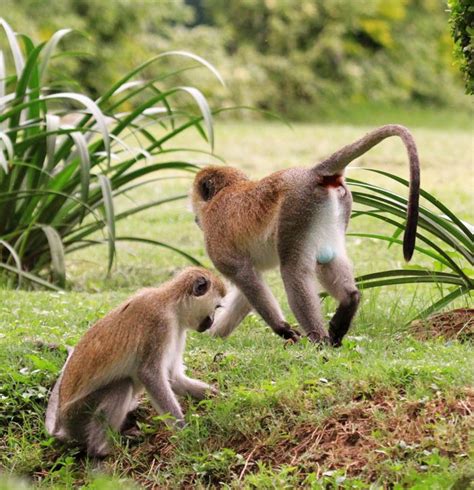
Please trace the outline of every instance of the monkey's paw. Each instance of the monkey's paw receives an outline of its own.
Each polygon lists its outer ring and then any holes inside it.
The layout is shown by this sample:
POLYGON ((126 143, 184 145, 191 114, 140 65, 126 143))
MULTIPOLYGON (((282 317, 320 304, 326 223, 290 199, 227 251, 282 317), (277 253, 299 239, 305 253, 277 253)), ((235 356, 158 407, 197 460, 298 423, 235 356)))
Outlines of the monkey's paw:
POLYGON ((214 397, 219 395, 220 393, 220 391, 216 388, 212 386, 209 386, 206 391, 207 397, 214 397))
POLYGON ((285 323, 285 326, 281 327, 276 333, 280 336, 287 340, 287 343, 292 342, 292 343, 296 343, 299 339, 301 335, 298 331, 294 329, 287 323, 285 323))
POLYGON ((328 345, 330 344, 330 340, 329 335, 325 333, 321 334, 320 332, 316 331, 312 331, 307 334, 307 337, 312 343, 320 345, 328 345))

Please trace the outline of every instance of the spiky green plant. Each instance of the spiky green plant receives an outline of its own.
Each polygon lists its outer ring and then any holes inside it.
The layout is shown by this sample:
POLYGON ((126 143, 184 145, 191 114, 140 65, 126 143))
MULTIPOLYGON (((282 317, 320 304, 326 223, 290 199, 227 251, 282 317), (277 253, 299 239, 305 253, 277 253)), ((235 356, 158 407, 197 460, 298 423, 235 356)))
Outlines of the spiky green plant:
MULTIPOLYGON (((382 271, 357 277, 358 286, 362 289, 402 284, 412 284, 429 283, 441 286, 441 297, 419 315, 425 316, 444 307, 462 295, 470 294, 474 288, 473 270, 474 252, 474 238, 472 226, 462 221, 445 205, 428 192, 422 189, 420 193, 420 203, 416 251, 433 261, 430 269, 416 264, 397 269, 382 271)), ((354 202, 363 205, 362 209, 354 209, 353 217, 365 215, 389 224, 396 229, 393 234, 352 233, 349 235, 367 238, 371 238, 400 245, 404 242, 398 238, 404 230, 407 204, 406 198, 384 188, 354 179, 347 179, 351 185, 354 202)), ((376 172, 408 188, 408 181, 385 171, 370 169, 371 172, 376 172)))
MULTIPOLYGON (((169 86, 169 78, 176 73, 165 70, 146 80, 140 78, 145 70, 169 56, 183 57, 207 68, 223 83, 217 70, 202 58, 188 52, 176 51, 161 53, 129 72, 98 99, 94 101, 81 93, 52 91, 48 75, 49 62, 59 42, 71 30, 63 29, 55 33, 48 42, 35 45, 29 37, 16 34, 4 19, 0 19, 0 30, 5 32, 14 66, 14 73, 7 71, 4 54, 0 51, 0 268, 35 283, 50 287, 64 287, 66 278, 65 254, 101 242, 94 234, 103 228, 108 244, 108 271, 112 267, 117 240, 142 240, 138 237, 117 237, 115 230, 117 221, 148 208, 185 197, 178 195, 136 206, 118 214, 114 212, 114 199, 129 189, 147 183, 146 177, 164 170, 195 171, 195 164, 173 159, 173 138, 194 126, 213 149, 213 125, 211 112, 205 98, 197 88, 188 86, 169 86), (196 114, 172 108, 173 97, 180 92, 190 96, 200 111, 196 114), (127 141, 131 134, 140 147, 134 149, 127 141), (159 131, 149 131, 150 124, 159 127, 159 131), (123 112, 123 107, 133 107, 127 112, 123 112)), ((146 242, 170 248, 196 263, 192 257, 168 244, 147 239, 146 242)))

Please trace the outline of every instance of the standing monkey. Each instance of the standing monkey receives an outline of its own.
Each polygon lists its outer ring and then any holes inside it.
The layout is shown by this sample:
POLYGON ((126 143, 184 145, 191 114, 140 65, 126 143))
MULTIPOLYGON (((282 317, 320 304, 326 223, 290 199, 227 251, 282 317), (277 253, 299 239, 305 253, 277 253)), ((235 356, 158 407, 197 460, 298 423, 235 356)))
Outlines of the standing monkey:
POLYGON ((89 329, 69 355, 49 400, 45 423, 47 431, 61 440, 73 440, 86 447, 89 455, 101 457, 110 452, 106 429, 120 430, 128 413, 136 407, 138 395, 145 389, 149 394, 153 407, 160 413, 168 413, 173 416, 178 427, 184 426, 183 413, 175 395, 188 394, 198 399, 215 390, 207 384, 186 376, 182 359, 186 337, 186 328, 204 332, 212 325, 214 313, 225 294, 225 287, 219 278, 203 268, 190 267, 160 287, 144 289, 113 310, 89 329))
POLYGON ((339 347, 357 310, 360 298, 345 248, 345 233, 352 209, 352 196, 344 181, 343 172, 348 164, 388 137, 400 136, 408 152, 410 173, 410 185, 403 247, 405 260, 410 260, 414 250, 417 226, 420 179, 419 163, 416 146, 411 134, 404 126, 386 125, 374 130, 355 142, 342 148, 320 163, 311 168, 294 168, 276 172, 258 181, 250 181, 243 172, 233 168, 212 166, 202 169, 195 177, 192 194, 192 201, 197 223, 203 231, 208 254, 217 269, 233 282, 236 287, 226 297, 211 332, 220 336, 228 336, 250 311, 252 306, 276 333, 286 339, 297 340, 299 335, 285 320, 279 305, 261 277, 262 271, 279 266, 290 307, 304 331, 313 342, 328 342, 339 347), (315 280, 315 274, 321 285, 340 303, 329 324, 329 333, 324 329, 315 280))

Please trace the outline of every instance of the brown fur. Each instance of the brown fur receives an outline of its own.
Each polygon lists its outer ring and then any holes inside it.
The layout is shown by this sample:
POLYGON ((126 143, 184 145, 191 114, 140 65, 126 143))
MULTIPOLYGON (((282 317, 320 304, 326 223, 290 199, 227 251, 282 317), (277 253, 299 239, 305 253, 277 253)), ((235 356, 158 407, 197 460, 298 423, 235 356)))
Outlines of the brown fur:
POLYGON ((298 335, 285 321, 276 301, 260 276, 261 271, 279 266, 291 307, 297 319, 310 338, 315 341, 324 341, 329 337, 323 327, 314 279, 314 273, 327 291, 341 303, 330 324, 330 340, 335 345, 339 345, 348 328, 357 309, 360 295, 356 288, 350 264, 345 253, 344 234, 351 213, 352 197, 342 175, 346 165, 389 136, 398 135, 406 145, 410 164, 410 190, 407 214, 407 228, 404 239, 404 255, 408 261, 414 250, 418 212, 419 180, 419 163, 415 144, 409 131, 402 126, 388 125, 372 131, 359 140, 343 148, 312 168, 296 168, 279 171, 258 181, 251 181, 239 170, 228 167, 207 166, 197 174, 193 184, 192 201, 197 223, 203 231, 208 254, 216 267, 233 282, 240 292, 233 292, 224 303, 224 308, 213 329, 215 334, 227 336, 254 306, 274 331, 285 338, 296 340, 298 335), (337 251, 337 257, 328 263, 316 263, 316 255, 325 250, 325 244, 337 251))
MULTIPOLYGON (((96 427, 92 418, 98 407, 117 404, 115 398, 132 401, 141 390, 142 384, 149 392, 154 391, 154 387, 147 386, 148 378, 152 379, 155 373, 158 383, 163 359, 172 355, 182 356, 185 329, 201 330, 202 326, 209 326, 217 304, 225 294, 225 286, 219 278, 205 269, 197 267, 187 269, 168 282, 157 288, 144 289, 124 302, 91 327, 82 338, 68 359, 57 385, 56 392, 49 403, 57 406, 48 407, 47 424, 49 431, 66 439, 86 439, 89 453, 99 455, 108 452, 102 436, 103 426, 96 427), (84 434, 88 423, 92 434, 84 434), (204 293, 196 292, 199 285, 204 293), (175 349, 177 354, 169 351, 175 349)), ((168 364, 176 365, 179 372, 167 374, 162 373, 165 379, 175 376, 178 385, 185 374, 180 367, 181 359, 170 359, 168 364)), ((199 382, 185 378, 185 384, 193 384, 197 394, 199 382)), ((122 421, 128 411, 126 406, 115 418, 122 421)), ((113 408, 110 416, 105 409, 105 418, 114 419, 113 408)), ((156 400, 156 404, 166 412, 166 406, 162 407, 161 400, 156 400)), ((172 415, 180 417, 179 406, 172 415)), ((176 406, 176 402, 172 399, 169 404, 176 406)))

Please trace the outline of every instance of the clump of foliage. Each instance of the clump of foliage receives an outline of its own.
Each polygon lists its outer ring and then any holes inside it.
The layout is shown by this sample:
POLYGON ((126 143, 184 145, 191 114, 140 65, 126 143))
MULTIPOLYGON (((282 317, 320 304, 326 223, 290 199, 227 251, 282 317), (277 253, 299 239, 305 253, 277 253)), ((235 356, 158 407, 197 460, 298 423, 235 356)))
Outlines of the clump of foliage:
POLYGON ((349 106, 363 106, 368 103, 385 105, 405 103, 427 105, 461 107, 462 83, 458 70, 452 66, 452 40, 449 34, 448 15, 443 1, 393 0, 350 1, 332 0, 227 0, 164 0, 157 2, 82 0, 3 0, 2 5, 10 20, 34 38, 44 40, 65 24, 88 34, 73 44, 65 40, 65 50, 94 53, 93 57, 76 57, 57 60, 57 66, 94 96, 100 93, 125 70, 132 67, 136 58, 145 59, 157 50, 190 49, 216 64, 229 82, 230 90, 220 90, 205 71, 183 74, 183 81, 198 85, 213 103, 221 105, 246 105, 279 112, 288 116, 309 119, 326 114, 331 116, 349 106))
POLYGON ((450 24, 451 22, 451 32, 455 43, 455 55, 460 64, 461 69, 464 73, 467 93, 474 94, 474 6, 470 0, 450 0, 449 5, 451 13, 450 24))
MULTIPOLYGON (((220 74, 203 59, 187 52, 166 52, 158 55, 129 72, 107 90, 96 101, 78 92, 56 92, 48 78, 49 63, 57 45, 70 30, 63 29, 55 33, 48 42, 35 45, 29 37, 16 35, 6 20, 0 19, 0 27, 6 34, 15 70, 13 74, 7 71, 3 55, 0 51, 0 240, 0 268, 43 285, 52 286, 38 275, 46 269, 52 270, 52 279, 60 286, 64 286, 66 277, 65 254, 98 243, 108 242, 110 271, 115 256, 115 243, 119 240, 140 241, 140 237, 118 237, 115 231, 116 221, 148 208, 184 197, 177 195, 135 206, 116 214, 114 210, 114 199, 131 189, 146 183, 148 177, 164 170, 194 171, 193 164, 173 158, 173 139, 188 128, 196 127, 203 138, 213 145, 212 116, 206 99, 197 88, 189 86, 173 86, 166 82, 174 73, 167 71, 158 73, 146 80, 138 78, 155 63, 169 56, 180 56, 205 66, 220 80, 220 74), (194 101, 200 110, 198 114, 175 110, 171 105, 177 93, 183 93, 194 101), (96 236, 99 230, 105 230, 105 239, 96 236), (156 125, 157 131, 149 131, 149 125, 156 125), (18 41, 19 37, 23 42, 23 51, 18 41)), ((173 246, 151 240, 145 241, 177 250, 173 246)), ((193 261, 191 256, 176 250, 193 261)))
POLYGON ((132 0, 115 0, 111 2, 105 2, 101 0, 2 0, 2 13, 16 29, 41 42, 45 42, 58 30, 66 25, 81 34, 62 40, 63 49, 73 56, 63 56, 59 54, 53 66, 49 68, 53 80, 58 73, 66 73, 72 86, 78 84, 81 90, 93 97, 99 96, 126 72, 134 68, 138 59, 146 60, 156 53, 156 37, 171 37, 174 25, 186 23, 192 19, 192 9, 179 0, 160 0, 160 2, 139 2, 132 0))
MULTIPOLYGON (((428 283, 438 285, 442 297, 433 303, 423 312, 416 316, 423 317, 446 306, 462 295, 471 294, 474 289, 473 267, 474 263, 474 240, 473 227, 463 221, 445 205, 428 192, 421 189, 416 251, 432 260, 433 267, 427 268, 408 263, 404 268, 376 272, 358 277, 357 282, 361 289, 401 284, 415 284, 428 283)), ((353 217, 366 215, 391 225, 395 230, 392 235, 365 233, 354 233, 350 235, 366 238, 371 238, 387 242, 402 245, 403 241, 398 238, 404 230, 407 205, 406 198, 384 188, 353 179, 347 179, 354 189, 353 194, 354 202, 364 206, 360 209, 353 210, 353 217)), ((408 187, 408 181, 388 172, 377 170, 370 170, 408 187)))
MULTIPOLYGON (((415 102, 421 104, 443 105, 450 104, 462 93, 458 72, 452 65, 452 41, 449 36, 448 17, 443 3, 411 0, 375 0, 368 2, 343 2, 336 0, 317 2, 310 0, 299 1, 257 0, 252 2, 239 0, 224 2, 217 0, 205 0, 203 4, 202 15, 207 25, 197 24, 195 36, 203 43, 210 26, 218 26, 223 44, 224 57, 233 60, 233 70, 227 78, 236 89, 237 104, 244 101, 262 108, 308 118, 308 104, 319 111, 331 112, 334 106, 361 105, 369 101, 384 104, 415 102)), ((225 70, 225 63, 219 60, 219 66, 225 70)), ((178 42, 183 43, 184 32, 178 42)), ((213 51, 220 56, 217 46, 213 51)))

